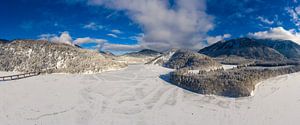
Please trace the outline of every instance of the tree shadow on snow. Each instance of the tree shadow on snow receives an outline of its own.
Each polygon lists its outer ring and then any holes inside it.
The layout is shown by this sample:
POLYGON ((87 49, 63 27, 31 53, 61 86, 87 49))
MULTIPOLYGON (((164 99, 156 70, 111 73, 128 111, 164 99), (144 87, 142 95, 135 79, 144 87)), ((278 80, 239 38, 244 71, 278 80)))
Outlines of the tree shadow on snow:
POLYGON ((170 73, 167 74, 164 74, 159 76, 160 79, 164 80, 164 81, 169 83, 170 84, 175 85, 171 83, 170 77, 170 73))

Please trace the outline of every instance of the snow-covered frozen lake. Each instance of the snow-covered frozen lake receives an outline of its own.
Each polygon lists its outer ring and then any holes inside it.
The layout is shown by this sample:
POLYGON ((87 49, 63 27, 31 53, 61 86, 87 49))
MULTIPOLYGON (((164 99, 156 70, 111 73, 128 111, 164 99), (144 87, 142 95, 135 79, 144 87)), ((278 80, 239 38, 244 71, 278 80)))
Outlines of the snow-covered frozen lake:
MULTIPOLYGON (((280 125, 284 124, 291 125, 298 125, 300 121, 300 73, 285 75, 270 79, 262 82, 252 97, 234 99, 215 96, 208 96, 192 93, 172 85, 159 78, 160 75, 168 73, 171 70, 157 66, 131 65, 127 69, 99 74, 91 75, 73 75, 59 74, 43 75, 15 81, 0 82, 0 125, 197 125, 201 124, 208 125, 280 125)), ((0 76, 6 75, 7 73, 0 72, 0 76)))

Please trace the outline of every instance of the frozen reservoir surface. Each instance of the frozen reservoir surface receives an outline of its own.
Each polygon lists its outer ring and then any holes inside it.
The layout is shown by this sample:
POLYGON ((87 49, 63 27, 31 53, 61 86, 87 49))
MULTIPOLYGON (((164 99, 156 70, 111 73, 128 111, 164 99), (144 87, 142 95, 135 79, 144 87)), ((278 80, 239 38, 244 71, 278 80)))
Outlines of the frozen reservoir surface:
MULTIPOLYGON (((161 79, 159 76, 170 72, 171 70, 157 66, 147 65, 132 65, 123 70, 101 73, 103 74, 86 75, 54 74, 48 75, 44 75, 13 81, 0 82, 0 124, 3 125, 200 125, 284 125, 298 125, 300 121, 300 73, 285 75, 269 79, 261 82, 255 92, 254 96, 242 98, 230 98, 197 94, 184 90, 161 79)), ((0 77, 9 73, 0 72, 0 77)))

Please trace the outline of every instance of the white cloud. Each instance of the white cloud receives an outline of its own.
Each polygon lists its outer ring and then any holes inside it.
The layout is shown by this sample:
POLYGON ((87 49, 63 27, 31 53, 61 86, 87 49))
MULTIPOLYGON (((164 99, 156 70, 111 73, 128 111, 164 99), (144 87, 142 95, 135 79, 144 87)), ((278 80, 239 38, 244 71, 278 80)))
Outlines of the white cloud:
POLYGON ((104 28, 104 26, 97 24, 95 22, 91 22, 83 26, 83 28, 93 30, 99 30, 104 28))
POLYGON ((225 34, 223 35, 216 36, 214 37, 210 36, 206 38, 206 40, 209 46, 210 45, 211 45, 219 41, 223 40, 227 38, 230 38, 232 36, 229 34, 225 34))
POLYGON ((72 44, 80 44, 91 43, 102 44, 108 41, 104 39, 96 39, 88 37, 83 37, 85 38, 78 38, 72 42, 74 43, 72 44))
POLYGON ((139 45, 131 45, 117 44, 105 43, 103 47, 102 47, 104 51, 138 51, 142 49, 143 49, 143 47, 139 45))
POLYGON ((82 38, 78 38, 73 41, 71 36, 70 35, 67 31, 63 32, 62 32, 60 36, 59 36, 55 34, 42 34, 38 36, 40 40, 47 40, 50 42, 58 43, 62 43, 66 44, 73 45, 75 44, 80 45, 88 43, 93 43, 97 44, 93 47, 90 48, 95 49, 106 51, 137 51, 143 49, 143 47, 142 46, 137 44, 133 45, 117 44, 113 44, 108 41, 104 39, 99 39, 87 37, 82 38))
POLYGON ((72 38, 68 32, 64 32, 60 35, 59 40, 58 42, 72 45, 72 38))
POLYGON ((300 27, 300 16, 299 18, 300 14, 300 6, 299 6, 294 9, 289 7, 287 8, 286 9, 288 13, 292 18, 291 21, 294 22, 295 25, 299 27, 300 27))
POLYGON ((271 25, 274 24, 274 21, 272 21, 261 16, 258 16, 257 19, 264 23, 271 25))
POLYGON ((281 26, 283 23, 283 22, 279 20, 279 16, 276 14, 274 15, 275 19, 274 17, 274 22, 276 22, 277 26, 281 26))
POLYGON ((108 34, 106 35, 114 38, 118 38, 119 37, 115 34, 108 34))
POLYGON ((98 39, 87 37, 83 37, 85 38, 78 38, 72 42, 74 43, 73 44, 81 45, 83 44, 90 43, 94 43, 97 44, 93 47, 92 48, 92 49, 101 50, 105 43, 109 42, 108 41, 104 39, 98 39))
POLYGON ((142 47, 141 46, 136 44, 137 45, 132 45, 118 44, 114 44, 110 43, 106 40, 102 39, 96 39, 87 37, 83 38, 78 38, 72 42, 75 44, 78 44, 79 45, 87 43, 94 43, 98 44, 91 48, 100 50, 105 51, 137 51, 142 49, 142 47))
POLYGON ((111 30, 112 33, 118 34, 122 34, 123 32, 117 29, 111 30))
POLYGON ((165 0, 100 0, 88 0, 88 5, 95 5, 104 6, 116 10, 125 11, 128 15, 133 21, 141 26, 143 31, 145 35, 144 36, 139 43, 142 47, 143 46, 158 50, 164 50, 170 48, 176 48, 180 47, 183 48, 198 49, 204 46, 199 41, 205 41, 206 33, 214 27, 212 23, 213 17, 209 15, 207 15, 205 11, 206 7, 205 0, 175 0, 175 5, 171 8, 169 1, 165 0))
POLYGON ((138 33, 140 34, 135 34, 137 35, 133 36, 128 37, 128 39, 138 41, 140 41, 144 38, 145 34, 143 33, 138 33))
POLYGON ((39 40, 48 40, 53 37, 56 37, 58 35, 54 34, 42 34, 38 36, 39 40))
POLYGON ((295 12, 299 15, 300 15, 300 6, 299 6, 295 8, 295 12))
POLYGON ((274 28, 270 28, 270 30, 266 31, 262 31, 253 33, 249 33, 248 36, 261 39, 273 39, 277 40, 275 39, 284 40, 290 40, 295 42, 299 44, 300 44, 300 33, 296 32, 294 29, 286 30, 282 27, 278 27, 274 28))
POLYGON ((72 38, 67 31, 63 32, 62 32, 60 36, 59 36, 55 34, 45 34, 39 35, 39 37, 41 40, 45 40, 55 43, 61 43, 71 45, 73 45, 72 40, 72 38))

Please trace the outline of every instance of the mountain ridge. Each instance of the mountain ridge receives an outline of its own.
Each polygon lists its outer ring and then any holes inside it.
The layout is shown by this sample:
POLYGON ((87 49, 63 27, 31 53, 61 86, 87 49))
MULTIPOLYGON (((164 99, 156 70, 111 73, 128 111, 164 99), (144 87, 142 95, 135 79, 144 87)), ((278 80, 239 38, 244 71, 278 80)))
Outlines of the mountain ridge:
POLYGON ((200 53, 213 57, 221 57, 236 56, 243 57, 247 59, 263 60, 268 61, 275 61, 296 60, 300 60, 300 45, 291 41, 287 40, 279 40, 263 39, 243 38, 239 38, 237 39, 233 39, 225 41, 220 41, 212 45, 199 50, 199 54, 200 53))

